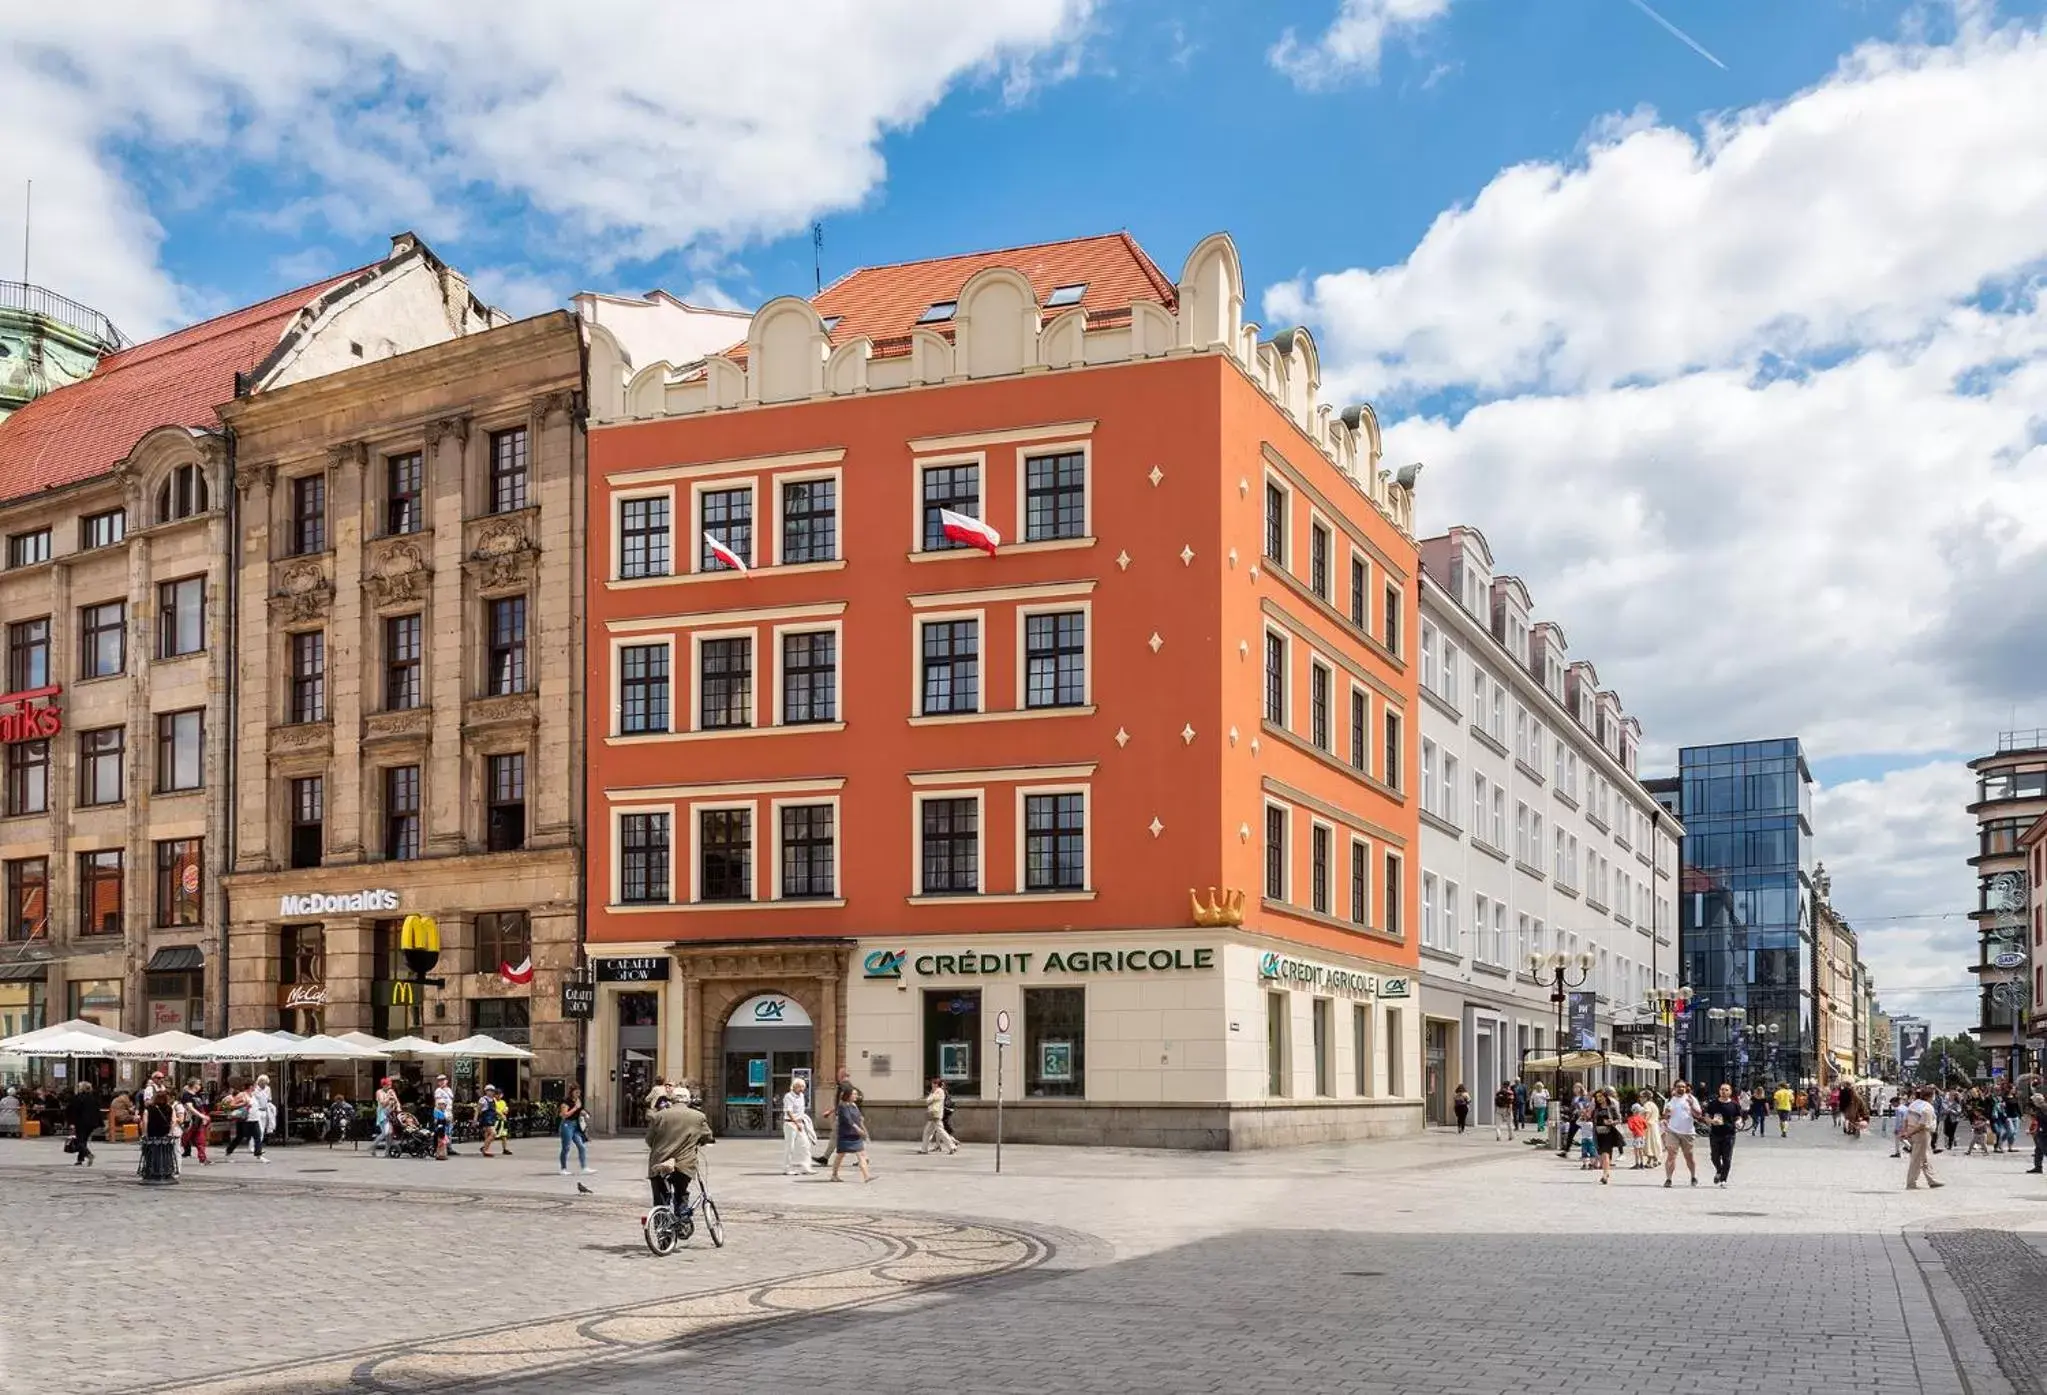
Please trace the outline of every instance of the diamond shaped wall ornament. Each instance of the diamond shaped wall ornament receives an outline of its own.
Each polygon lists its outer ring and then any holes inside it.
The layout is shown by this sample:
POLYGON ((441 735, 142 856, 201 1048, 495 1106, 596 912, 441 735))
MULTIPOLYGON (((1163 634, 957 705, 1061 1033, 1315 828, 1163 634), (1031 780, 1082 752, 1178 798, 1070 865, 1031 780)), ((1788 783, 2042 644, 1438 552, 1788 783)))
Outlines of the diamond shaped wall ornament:
POLYGON ((1150 471, 1148 475, 1150 482, 1154 488, 1158 487, 1164 476, 1162 469, 1155 464, 1150 471))
POLYGON ((1115 560, 1120 570, 1126 570, 1130 564, 1131 559, 1127 551, 1120 551, 1115 560))
POLYGON ((1236 745, 1239 739, 1239 731, 1233 724, 1229 729, 1227 734, 1229 743, 1232 746, 1236 745))
POLYGON ((1191 545, 1184 545, 1179 555, 1184 565, 1190 565, 1195 555, 1191 545))
POLYGON ((1240 497, 1248 496, 1249 486, 1248 478, 1240 477, 1239 486, 1240 497))
POLYGON ((1240 660, 1244 659, 1248 657, 1249 648, 1248 641, 1240 639, 1239 648, 1240 660))
POLYGON ((1118 730, 1115 734, 1114 739, 1120 748, 1125 747, 1130 739, 1127 730, 1119 726, 1118 730))
POLYGON ((1254 736, 1250 743, 1250 750, 1254 756, 1260 752, 1261 746, 1260 739, 1254 736))
POLYGON ((1181 734, 1184 743, 1191 744, 1197 733, 1190 723, 1183 727, 1181 734))
POLYGON ((1163 641, 1160 635, 1155 630, 1147 642, 1153 653, 1156 654, 1162 646, 1163 641))
POLYGON ((1238 560, 1238 554, 1236 549, 1232 546, 1227 553, 1227 561, 1231 569, 1234 569, 1238 560))
POLYGON ((1241 842, 1247 842, 1250 835, 1250 829, 1248 823, 1240 823, 1238 834, 1241 842))
POLYGON ((1163 824, 1155 815, 1147 827, 1155 840, 1162 834, 1164 828, 1163 824))

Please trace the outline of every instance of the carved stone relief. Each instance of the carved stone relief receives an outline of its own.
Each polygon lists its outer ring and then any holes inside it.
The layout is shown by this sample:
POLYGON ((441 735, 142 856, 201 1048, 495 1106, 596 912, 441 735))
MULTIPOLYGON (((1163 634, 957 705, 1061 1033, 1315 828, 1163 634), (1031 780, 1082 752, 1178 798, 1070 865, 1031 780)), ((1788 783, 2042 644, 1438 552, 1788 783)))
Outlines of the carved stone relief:
POLYGON ((413 541, 403 539, 381 540, 373 545, 365 583, 377 608, 420 603, 425 598, 431 576, 431 567, 420 546, 413 541))
POLYGON ((272 615, 277 622, 287 625, 320 619, 326 615, 335 592, 321 561, 306 558, 291 562, 282 569, 270 601, 272 615))

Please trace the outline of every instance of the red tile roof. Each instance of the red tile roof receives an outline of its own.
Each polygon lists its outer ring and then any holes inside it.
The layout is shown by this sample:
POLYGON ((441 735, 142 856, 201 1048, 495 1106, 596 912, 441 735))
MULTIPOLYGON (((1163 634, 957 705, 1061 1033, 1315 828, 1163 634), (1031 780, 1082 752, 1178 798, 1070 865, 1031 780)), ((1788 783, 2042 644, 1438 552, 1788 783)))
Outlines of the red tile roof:
POLYGON ((369 269, 360 268, 103 357, 89 377, 42 395, 0 423, 0 502, 7 502, 110 472, 149 431, 167 424, 209 429, 218 425, 214 409, 234 396, 234 374, 254 369, 276 346, 296 315, 327 291, 369 269))
MULTIPOLYGON (((834 346, 864 335, 874 341, 877 357, 907 352, 909 333, 932 303, 955 299, 970 277, 989 267, 1008 267, 1027 277, 1041 306, 1057 287, 1085 283, 1085 291, 1078 304, 1087 311, 1091 328, 1125 321, 1134 300, 1155 301, 1170 309, 1177 307, 1174 283, 1127 233, 1120 232, 925 260, 861 268, 846 275, 811 299, 817 312, 828 321, 837 316, 828 333, 834 346)), ((948 321, 927 326, 950 338, 953 325, 948 321)), ((1062 306, 1042 312, 1047 321, 1072 307, 1062 306)), ((744 344, 726 354, 743 361, 744 344)))

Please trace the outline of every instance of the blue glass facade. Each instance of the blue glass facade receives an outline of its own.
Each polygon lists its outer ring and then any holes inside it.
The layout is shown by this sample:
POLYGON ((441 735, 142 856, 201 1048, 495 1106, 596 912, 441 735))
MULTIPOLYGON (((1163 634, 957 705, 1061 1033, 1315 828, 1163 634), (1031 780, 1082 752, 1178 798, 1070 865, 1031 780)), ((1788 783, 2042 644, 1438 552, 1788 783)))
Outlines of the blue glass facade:
POLYGON ((1816 962, 1813 937, 1811 778, 1798 739, 1791 738, 1682 748, 1677 811, 1685 827, 1680 874, 1679 957, 1694 1009, 1687 1015, 1682 1056, 1689 1079, 1710 1089, 1725 1081, 1742 1087, 1767 1080, 1799 1082, 1817 1075, 1815 1015, 1816 962), (1711 1021, 1709 1008, 1743 1008, 1745 1022, 1711 1021))

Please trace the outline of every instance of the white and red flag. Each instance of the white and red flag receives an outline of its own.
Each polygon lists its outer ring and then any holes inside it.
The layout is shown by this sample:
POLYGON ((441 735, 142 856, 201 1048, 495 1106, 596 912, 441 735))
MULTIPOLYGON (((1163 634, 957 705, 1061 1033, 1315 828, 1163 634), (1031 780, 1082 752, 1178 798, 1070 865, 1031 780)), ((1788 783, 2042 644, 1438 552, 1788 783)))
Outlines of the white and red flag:
POLYGON ((736 553, 708 531, 703 534, 704 542, 711 555, 728 568, 743 573, 750 571, 749 565, 736 553))
POLYGON ((515 967, 501 961, 500 976, 509 983, 520 985, 530 984, 534 976, 534 970, 530 955, 515 967))
POLYGON ((941 509, 939 515, 944 534, 952 542, 979 549, 991 556, 995 555, 1001 542, 1000 534, 993 527, 979 519, 949 510, 941 509))

